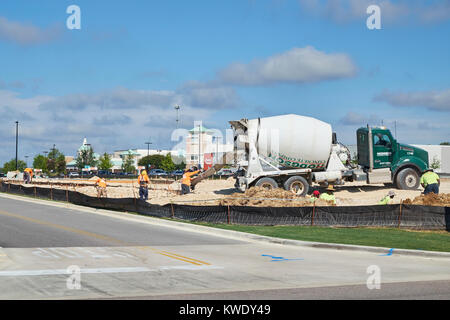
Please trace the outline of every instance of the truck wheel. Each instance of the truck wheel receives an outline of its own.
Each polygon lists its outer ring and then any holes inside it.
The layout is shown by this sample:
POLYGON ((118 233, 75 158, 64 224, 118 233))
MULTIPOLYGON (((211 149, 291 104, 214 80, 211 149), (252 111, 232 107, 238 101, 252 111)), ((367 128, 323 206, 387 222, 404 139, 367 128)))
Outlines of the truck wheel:
POLYGON ((285 181, 284 186, 285 190, 290 191, 299 196, 305 196, 307 193, 309 189, 309 185, 306 179, 300 176, 294 176, 289 178, 289 179, 285 181))
POLYGON ((397 174, 396 183, 398 188, 406 190, 410 190, 417 189, 420 183, 420 179, 418 174, 415 170, 410 168, 406 168, 401 171, 397 174))
POLYGON ((274 179, 267 177, 266 177, 258 180, 255 184, 256 187, 262 187, 268 189, 273 189, 278 188, 278 184, 277 183, 274 179))

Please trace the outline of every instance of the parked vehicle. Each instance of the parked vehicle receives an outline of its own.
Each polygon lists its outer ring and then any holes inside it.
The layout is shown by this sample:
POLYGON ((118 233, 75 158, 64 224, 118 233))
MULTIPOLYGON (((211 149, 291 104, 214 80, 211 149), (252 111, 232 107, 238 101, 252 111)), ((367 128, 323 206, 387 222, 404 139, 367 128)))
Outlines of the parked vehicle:
POLYGON ((69 178, 81 177, 79 176, 81 175, 77 172, 70 172, 68 176, 69 176, 69 178))
POLYGON ((234 174, 235 170, 227 169, 224 168, 224 169, 219 170, 217 173, 217 175, 222 176, 232 176, 234 174))
POLYGON ((149 171, 149 175, 153 175, 160 176, 167 175, 167 172, 161 169, 153 169, 149 171))
POLYGON ((182 176, 184 173, 184 171, 182 170, 176 170, 172 172, 171 171, 171 175, 178 176, 182 176))

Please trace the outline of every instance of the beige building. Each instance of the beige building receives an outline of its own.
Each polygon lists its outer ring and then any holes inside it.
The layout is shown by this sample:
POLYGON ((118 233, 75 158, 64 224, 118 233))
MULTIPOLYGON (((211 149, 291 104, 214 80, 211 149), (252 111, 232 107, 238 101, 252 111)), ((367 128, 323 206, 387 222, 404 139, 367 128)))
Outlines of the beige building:
POLYGON ((187 167, 198 166, 204 169, 205 161, 205 154, 210 157, 212 157, 213 164, 220 162, 221 157, 225 153, 233 150, 233 144, 223 144, 224 139, 220 130, 216 130, 208 129, 201 125, 198 125, 188 131, 190 132, 186 138, 186 163, 187 167))

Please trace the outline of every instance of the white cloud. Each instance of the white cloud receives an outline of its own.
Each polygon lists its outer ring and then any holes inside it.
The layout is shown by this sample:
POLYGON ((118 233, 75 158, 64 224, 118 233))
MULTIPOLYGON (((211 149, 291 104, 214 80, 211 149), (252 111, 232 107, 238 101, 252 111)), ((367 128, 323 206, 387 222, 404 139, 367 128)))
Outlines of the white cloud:
POLYGON ((125 88, 117 88, 105 91, 86 94, 82 93, 64 95, 60 97, 44 96, 36 96, 29 98, 24 98, 14 91, 0 90, 0 115, 3 120, 0 130, 0 146, 3 151, 0 155, 0 165, 14 157, 15 131, 15 121, 19 120, 19 158, 26 154, 33 156, 46 150, 54 144, 66 155, 73 155, 86 136, 96 152, 111 152, 117 149, 143 147, 145 141, 151 137, 154 147, 163 148, 172 147, 171 137, 172 131, 176 129, 176 116, 175 105, 181 105, 179 127, 191 129, 195 120, 207 121, 216 110, 235 106, 238 98, 234 90, 191 82, 174 91, 133 90, 125 88))
POLYGON ((0 40, 5 40, 10 42, 17 43, 23 45, 31 45, 49 42, 59 37, 62 29, 56 26, 47 28, 41 28, 28 23, 23 23, 19 22, 11 21, 4 17, 0 17, 0 40))
POLYGON ((340 124, 352 126, 364 126, 368 124, 371 125, 379 124, 381 120, 378 116, 372 114, 370 115, 364 115, 350 111, 344 117, 339 120, 340 124))
POLYGON ((431 1, 415 0, 400 0, 396 1, 386 0, 298 0, 302 11, 315 15, 326 18, 338 23, 346 23, 359 20, 365 21, 369 15, 366 12, 367 7, 371 5, 376 5, 380 6, 382 23, 386 22, 390 23, 409 22, 433 23, 448 20, 450 19, 450 0, 431 1))
POLYGON ((348 55, 340 53, 333 53, 329 54, 318 50, 310 46, 303 48, 294 48, 286 52, 272 56, 266 59, 255 60, 247 64, 239 63, 233 63, 218 73, 218 78, 220 82, 228 84, 245 85, 251 86, 258 85, 268 85, 278 83, 309 83, 328 80, 351 77, 356 74, 357 69, 348 55))
POLYGON ((381 93, 374 97, 374 101, 385 102, 393 106, 408 107, 424 107, 430 110, 446 112, 450 112, 450 89, 445 90, 437 91, 402 92, 395 92, 385 91, 381 93))

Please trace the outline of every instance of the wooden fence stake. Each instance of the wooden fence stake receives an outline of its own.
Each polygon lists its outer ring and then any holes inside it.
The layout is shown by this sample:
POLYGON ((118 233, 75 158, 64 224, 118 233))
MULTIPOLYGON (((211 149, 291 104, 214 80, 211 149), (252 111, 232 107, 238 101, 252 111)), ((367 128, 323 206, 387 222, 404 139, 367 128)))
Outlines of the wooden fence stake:
POLYGON ((227 221, 229 225, 231 220, 230 213, 230 206, 229 205, 227 206, 228 210, 227 210, 228 212, 227 221))
POLYGON ((399 210, 398 226, 399 229, 401 224, 402 210, 402 204, 403 200, 401 200, 399 210))
POLYGON ((173 204, 171 200, 170 204, 171 204, 172 218, 174 218, 174 213, 173 204))
POLYGON ((311 226, 315 225, 314 224, 315 207, 315 200, 313 203, 313 208, 311 222, 311 226))

